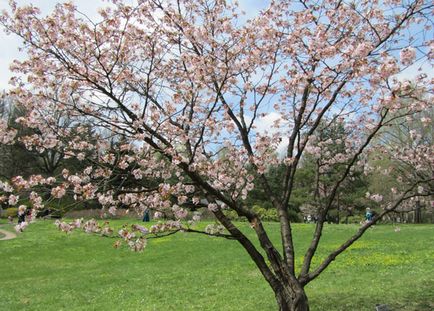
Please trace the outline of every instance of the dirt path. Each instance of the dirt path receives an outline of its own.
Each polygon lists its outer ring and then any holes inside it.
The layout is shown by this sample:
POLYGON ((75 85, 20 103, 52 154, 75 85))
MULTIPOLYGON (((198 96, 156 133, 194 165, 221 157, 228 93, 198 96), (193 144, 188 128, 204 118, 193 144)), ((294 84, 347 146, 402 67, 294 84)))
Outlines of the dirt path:
POLYGON ((12 232, 4 230, 0 228, 0 233, 1 233, 5 235, 3 238, 0 238, 0 242, 2 240, 8 240, 16 238, 16 234, 12 232))

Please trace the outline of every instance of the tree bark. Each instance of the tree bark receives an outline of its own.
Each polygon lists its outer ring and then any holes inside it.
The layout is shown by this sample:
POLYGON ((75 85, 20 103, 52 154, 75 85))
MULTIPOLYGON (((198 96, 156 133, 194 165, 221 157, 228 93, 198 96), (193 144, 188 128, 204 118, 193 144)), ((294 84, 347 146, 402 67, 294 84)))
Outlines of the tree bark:
POLYGON ((415 223, 419 224, 422 223, 421 210, 421 205, 419 200, 416 201, 415 219, 415 223))
POLYGON ((308 299, 305 292, 303 287, 298 284, 294 286, 290 286, 289 284, 283 284, 280 288, 275 291, 275 295, 277 304, 280 311, 309 311, 308 299))

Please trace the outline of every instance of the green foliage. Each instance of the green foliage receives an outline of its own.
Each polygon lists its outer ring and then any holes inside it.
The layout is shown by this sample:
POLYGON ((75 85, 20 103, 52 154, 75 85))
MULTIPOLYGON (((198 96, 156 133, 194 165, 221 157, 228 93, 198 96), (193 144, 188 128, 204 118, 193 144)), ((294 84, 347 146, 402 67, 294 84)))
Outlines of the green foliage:
MULTIPOLYGON (((366 219, 365 218, 363 215, 355 215, 353 216, 348 216, 348 224, 359 224, 366 219)), ((344 223, 346 219, 344 218, 342 218, 341 221, 341 223, 344 223)))
MULTIPOLYGON (((252 210, 264 221, 278 221, 277 212, 274 208, 268 209, 263 208, 259 205, 253 205, 252 210)), ((235 211, 231 210, 227 210, 223 213, 227 216, 232 220, 237 221, 244 221, 247 220, 243 217, 239 217, 237 213, 235 211)))
POLYGON ((275 221, 275 222, 279 221, 276 209, 268 209, 267 211, 266 209, 263 218, 266 221, 275 221))
MULTIPOLYGON (((269 208, 269 209, 264 208, 260 205, 253 205, 252 209, 263 221, 278 222, 279 220, 277 212, 277 210, 273 208, 269 208)), ((232 220, 240 221, 244 221, 247 220, 243 217, 239 217, 235 211, 231 210, 227 210, 223 213, 227 216, 232 220)), ((301 218, 299 214, 295 211, 290 209, 289 212, 289 219, 293 222, 300 222, 301 218)))
POLYGON ((260 206, 259 205, 255 205, 254 207, 253 205, 253 211, 259 215, 264 221, 275 221, 273 222, 279 221, 276 209, 272 208, 267 209, 260 206))
POLYGON ((312 203, 314 201, 315 177, 315 170, 314 159, 309 156, 305 157, 300 165, 300 166, 296 172, 294 186, 290 200, 290 204, 298 208, 303 205, 312 203))
POLYGON ((266 211, 267 210, 259 205, 254 205, 252 208, 253 212, 257 213, 260 217, 263 217, 265 215, 266 211))
POLYGON ((243 219, 244 218, 240 218, 237 213, 233 210, 224 210, 224 214, 230 219, 234 221, 235 220, 242 221, 243 219))
POLYGON ((6 209, 6 218, 9 217, 17 217, 18 210, 19 209, 15 207, 11 207, 6 209))

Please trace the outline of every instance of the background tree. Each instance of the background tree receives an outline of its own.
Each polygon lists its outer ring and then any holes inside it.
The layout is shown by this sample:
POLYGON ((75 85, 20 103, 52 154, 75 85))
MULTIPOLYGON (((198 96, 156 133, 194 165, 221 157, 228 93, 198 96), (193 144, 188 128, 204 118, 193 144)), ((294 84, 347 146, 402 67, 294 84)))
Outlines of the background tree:
MULTIPOLYGON (((99 11, 101 21, 97 23, 77 11, 72 3, 58 4, 50 16, 40 17, 38 9, 32 6, 18 7, 12 2, 11 11, 2 15, 1 21, 5 28, 21 37, 28 55, 25 61, 15 61, 11 68, 20 75, 13 79, 15 95, 28 114, 23 123, 36 126, 43 136, 53 135, 56 139, 49 148, 62 147, 67 155, 82 158, 84 150, 99 150, 93 154, 96 163, 80 172, 66 172, 57 178, 51 194, 59 199, 72 187, 77 200, 98 199, 103 206, 118 207, 124 204, 141 209, 151 208, 159 212, 171 211, 176 219, 151 227, 151 233, 192 231, 185 204, 189 198, 198 205, 204 201, 221 225, 200 233, 236 239, 245 249, 275 293, 280 310, 309 310, 308 300, 304 288, 317 277, 376 221, 413 197, 431 195, 432 176, 418 176, 417 180, 403 183, 397 194, 372 221, 365 224, 317 265, 312 264, 320 241, 327 215, 336 205, 339 193, 355 171, 362 167, 373 140, 382 128, 401 118, 422 111, 432 104, 422 95, 431 87, 429 79, 419 75, 416 88, 407 91, 405 85, 392 77, 418 57, 432 59, 432 44, 425 42, 423 32, 429 31, 432 5, 419 0, 347 3, 343 1, 300 2, 274 1, 254 18, 241 24, 237 7, 225 1, 175 1, 141 0, 129 5, 119 1, 99 11), (325 129, 320 124, 333 117, 345 119, 345 153, 327 160, 329 166, 340 167, 322 195, 313 237, 297 272, 293 233, 288 207, 294 190, 296 175, 304 154, 321 154, 315 141, 325 129), (84 120, 99 128, 121 135, 128 141, 129 154, 118 163, 126 169, 132 162, 139 165, 134 178, 163 178, 157 189, 139 185, 124 186, 119 195, 103 186, 116 171, 99 167, 105 163, 112 165, 116 156, 102 139, 93 145, 72 131, 56 132, 35 111, 66 114, 76 122, 84 120), (281 245, 271 242, 261 219, 245 202, 256 180, 278 214, 281 231, 281 245), (255 245, 223 212, 229 208, 248 221, 259 243, 255 245), (284 163, 280 192, 274 191, 266 174, 267 168, 284 163), (258 120, 272 113, 278 116, 268 133, 257 130, 258 120), (283 159, 278 158, 275 151, 281 142, 287 142, 283 159), (421 35, 409 37, 406 30, 415 28, 421 31, 421 35), (59 144, 67 136, 70 143, 59 144), (217 157, 223 149, 224 159, 217 157), (411 104, 402 98, 412 98, 411 104), (400 50, 400 61, 395 53, 400 50)), ((137 239, 125 228, 119 233, 133 250, 143 250, 148 230, 135 226, 134 230, 144 235, 137 239)), ((428 145, 403 153, 414 164, 432 158, 432 146, 428 145)), ((14 179, 13 187, 30 187, 48 181, 44 179, 27 181, 14 179)), ((100 230, 94 222, 88 222, 83 226, 88 233, 100 230)), ((59 229, 69 231, 82 225, 59 223, 59 229)), ((378 193, 371 197, 382 204, 378 193)))
MULTIPOLYGON (((1 150, 0 155, 1 159, 0 163, 0 176, 4 179, 9 179, 17 175, 22 175, 27 176, 36 173, 35 167, 37 166, 37 161, 26 149, 23 144, 2 144, 0 147, 1 150)), ((9 128, 15 135, 20 130, 14 120, 20 116, 20 110, 13 102, 11 98, 3 94, 0 100, 0 117, 5 126, 9 128)))
MULTIPOLYGON (((431 106, 425 110, 418 113, 412 117, 397 119, 387 127, 383 129, 378 138, 378 143, 379 147, 377 152, 373 154, 369 162, 369 169, 371 172, 369 175, 369 191, 372 193, 384 193, 385 200, 389 200, 397 194, 403 183, 408 184, 413 183, 421 178, 428 178, 434 173, 432 159, 424 157, 417 160, 407 155, 412 154, 415 156, 421 152, 416 150, 426 150, 428 156, 432 150, 434 129, 433 124, 434 111, 431 106), (383 151, 388 148, 388 152, 383 151)), ((426 210, 430 210, 431 206, 432 197, 425 198, 416 198, 397 208, 398 216, 401 220, 411 221, 408 216, 409 211, 414 215, 412 221, 418 223, 422 222, 422 205, 426 210)), ((432 184, 428 184, 427 187, 432 187, 432 184)), ((430 93, 425 96, 432 96, 430 93)))

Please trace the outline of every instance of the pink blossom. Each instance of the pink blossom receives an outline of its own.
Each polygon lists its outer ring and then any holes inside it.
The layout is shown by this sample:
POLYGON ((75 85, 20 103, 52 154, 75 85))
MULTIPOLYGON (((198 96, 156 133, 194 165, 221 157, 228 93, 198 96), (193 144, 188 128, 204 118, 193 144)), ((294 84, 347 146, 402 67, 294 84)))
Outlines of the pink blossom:
POLYGON ((45 148, 50 149, 54 148, 58 143, 57 137, 52 134, 49 134, 45 136, 43 141, 42 143, 45 148))
POLYGON ((188 193, 193 193, 195 191, 195 187, 192 185, 186 185, 185 187, 185 191, 188 193))
POLYGON ((136 169, 132 171, 132 173, 134 177, 134 178, 139 180, 143 178, 143 173, 141 169, 136 169))
POLYGON ((99 225, 95 220, 96 219, 92 219, 87 221, 83 224, 83 230, 87 233, 98 233, 101 231, 101 227, 99 225))
POLYGON ((382 201, 383 200, 383 196, 379 194, 372 194, 370 197, 370 199, 378 203, 382 201))
POLYGON ((133 232, 131 232, 125 229, 122 229, 118 231, 119 236, 123 238, 124 238, 124 240, 128 241, 136 237, 135 233, 133 232))
POLYGON ((86 156, 85 157, 85 153, 81 152, 79 153, 78 153, 76 157, 79 161, 83 161, 84 160, 86 156))
POLYGON ((155 219, 159 219, 164 215, 160 212, 158 211, 154 213, 154 217, 155 219))
POLYGON ((196 212, 195 212, 192 218, 193 221, 197 221, 196 222, 201 220, 201 215, 196 212))
POLYGON ((12 206, 16 204, 18 202, 19 198, 19 196, 16 196, 11 194, 9 197, 8 202, 8 204, 12 206))
POLYGON ((111 206, 108 210, 108 212, 112 215, 116 215, 117 209, 115 206, 111 206))
POLYGON ((219 207, 218 206, 216 203, 209 203, 208 205, 208 209, 213 212, 217 211, 219 207))
POLYGON ((395 58, 389 57, 384 60, 384 62, 379 66, 378 71, 379 73, 382 78, 387 78, 399 72, 399 67, 397 63, 395 58))
POLYGON ((142 234, 145 235, 149 233, 149 231, 146 227, 139 225, 132 225, 132 228, 137 231, 138 231, 142 234))
POLYGON ((118 167, 122 169, 127 169, 129 165, 127 161, 121 161, 120 163, 119 161, 118 167))
POLYGON ((0 190, 2 190, 9 193, 13 192, 13 189, 8 182, 4 182, 0 181, 0 190))
POLYGON ((411 65, 414 61, 416 57, 416 50, 412 47, 408 47, 403 49, 400 51, 400 59, 402 64, 405 65, 411 65))
POLYGON ((177 219, 183 219, 187 217, 188 215, 188 211, 182 208, 181 208, 177 207, 179 208, 174 209, 174 214, 177 219))
POLYGON ((352 56, 355 57, 366 57, 371 50, 372 50, 372 46, 371 43, 365 42, 361 42, 352 53, 352 56))
POLYGON ((73 223, 74 227, 77 228, 81 228, 83 222, 83 218, 79 219, 75 219, 73 223))
POLYGON ((184 195, 180 196, 178 196, 178 204, 185 204, 183 203, 187 202, 188 197, 184 195))
POLYGON ((426 117, 423 117, 420 119, 423 125, 425 126, 429 126, 431 124, 432 120, 430 118, 426 117))
POLYGON ((288 166, 292 165, 292 163, 293 163, 295 159, 290 157, 285 158, 283 159, 283 163, 288 166))
POLYGON ((113 230, 109 227, 105 226, 107 227, 103 227, 101 231, 101 235, 104 236, 111 236, 113 232, 113 230))
POLYGON ((75 175, 72 175, 68 177, 68 181, 74 184, 75 185, 77 185, 81 183, 82 181, 82 180, 79 176, 75 175))
POLYGON ((213 235, 216 234, 220 234, 224 233, 225 228, 222 225, 218 224, 210 224, 205 227, 205 232, 206 232, 213 235))
POLYGON ((50 185, 56 182, 56 178, 52 177, 48 177, 45 181, 48 185, 50 185))
POLYGON ((65 190, 64 186, 59 186, 54 188, 53 188, 51 192, 51 195, 55 198, 59 199, 63 197, 66 193, 66 188, 65 190))
POLYGON ((69 224, 64 222, 60 222, 59 227, 58 225, 59 230, 66 233, 70 233, 72 231, 73 227, 69 224))
POLYGON ((198 197, 193 197, 192 201, 194 205, 195 203, 196 205, 200 203, 200 198, 198 197))
POLYGON ((134 241, 129 241, 128 244, 131 250, 135 252, 141 252, 143 251, 147 244, 147 240, 143 238, 139 238, 134 241))
POLYGON ((90 175, 92 173, 93 167, 91 166, 89 166, 85 168, 83 172, 85 175, 90 175))

